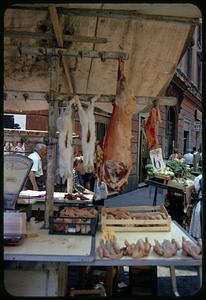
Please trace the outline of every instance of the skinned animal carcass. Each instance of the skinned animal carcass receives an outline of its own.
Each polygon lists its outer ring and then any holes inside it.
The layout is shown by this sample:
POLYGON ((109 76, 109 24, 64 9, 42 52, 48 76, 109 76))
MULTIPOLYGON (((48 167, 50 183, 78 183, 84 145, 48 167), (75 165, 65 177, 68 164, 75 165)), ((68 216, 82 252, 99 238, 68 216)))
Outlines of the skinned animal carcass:
POLYGON ((157 131, 156 129, 157 123, 161 121, 160 115, 160 111, 158 106, 156 105, 152 108, 148 117, 145 121, 144 125, 144 129, 148 144, 148 146, 150 150, 159 148, 159 144, 157 136, 157 131))
POLYGON ((98 159, 102 154, 100 150, 99 145, 96 154, 98 164, 97 167, 98 169, 97 176, 107 184, 110 190, 121 191, 128 182, 128 178, 132 167, 131 142, 132 136, 132 117, 135 112, 136 104, 136 97, 134 97, 128 86, 124 73, 124 62, 119 59, 118 78, 116 96, 112 114, 104 139, 102 148, 103 156, 103 162, 99 163, 98 159))
POLYGON ((81 103, 78 96, 75 96, 75 100, 78 106, 78 112, 81 126, 82 138, 81 136, 82 146, 83 155, 84 167, 86 172, 92 172, 94 168, 95 147, 96 138, 95 129, 95 124, 94 107, 95 101, 101 96, 96 96, 91 99, 91 102, 86 110, 82 107, 81 103))
POLYGON ((68 177, 72 175, 73 163, 72 159, 73 157, 72 136, 72 105, 75 101, 72 99, 64 112, 62 112, 56 122, 57 128, 59 132, 58 143, 59 148, 58 163, 59 174, 62 178, 63 183, 65 182, 68 177))

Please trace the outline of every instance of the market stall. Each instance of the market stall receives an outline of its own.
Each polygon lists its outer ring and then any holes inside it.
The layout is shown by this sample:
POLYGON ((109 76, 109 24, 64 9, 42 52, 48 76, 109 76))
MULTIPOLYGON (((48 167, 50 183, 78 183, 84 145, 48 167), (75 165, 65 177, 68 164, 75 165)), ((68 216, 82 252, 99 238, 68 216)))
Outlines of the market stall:
MULTIPOLYGON (((170 266, 174 293, 178 295, 176 287, 176 280, 174 270, 175 266, 196 266, 200 268, 197 273, 201 275, 201 260, 196 260, 191 257, 183 255, 180 250, 175 256, 168 258, 158 256, 152 249, 148 257, 135 259, 127 256, 120 259, 116 259, 100 258, 97 250, 100 240, 105 237, 101 230, 97 231, 95 239, 92 241, 92 236, 68 236, 48 235, 48 230, 43 229, 39 229, 40 224, 34 226, 30 226, 28 230, 35 230, 36 236, 28 233, 28 237, 23 244, 17 247, 5 247, 4 256, 5 261, 10 261, 17 262, 20 269, 18 271, 20 281, 24 273, 30 270, 28 261, 33 266, 35 262, 38 267, 37 272, 44 272, 37 263, 43 262, 45 270, 49 271, 47 286, 50 287, 53 279, 51 275, 55 276, 64 278, 67 270, 59 268, 64 262, 66 265, 91 266, 170 266)), ((170 232, 116 232, 116 237, 120 245, 123 246, 126 239, 130 242, 134 242, 146 235, 153 247, 154 241, 156 238, 160 243, 165 239, 171 240, 173 238, 181 244, 183 237, 194 244, 196 243, 187 232, 176 223, 172 222, 170 232)), ((39 293, 50 296, 64 296, 66 285, 64 281, 65 286, 59 295, 57 281, 51 290, 41 290, 39 293)), ((12 282, 7 281, 7 289, 16 294, 23 293, 22 289, 12 282)), ((28 287, 25 292, 29 296, 34 293, 30 279, 28 277, 28 284, 23 283, 28 287)), ((17 272, 8 265, 7 272, 7 277, 12 276, 12 272, 17 272)))
MULTIPOLYGON (((70 199, 63 200, 64 208, 55 210, 54 176, 56 169, 56 147, 58 142, 60 152, 59 159, 61 177, 67 180, 67 193, 71 195, 72 183, 72 128, 75 110, 78 111, 82 132, 81 140, 86 169, 94 170, 94 151, 96 155, 96 175, 100 181, 105 181, 111 191, 120 192, 127 184, 132 167, 131 145, 132 131, 132 114, 161 105, 175 105, 177 99, 164 97, 164 93, 187 46, 199 17, 199 11, 189 5, 185 7, 180 6, 182 13, 178 14, 169 7, 165 6, 160 15, 153 11, 153 7, 144 4, 141 11, 137 3, 133 6, 119 4, 118 8, 112 4, 91 4, 91 9, 85 4, 69 4, 60 5, 51 4, 47 5, 15 5, 9 9, 5 18, 5 58, 6 70, 5 111, 11 109, 48 109, 48 140, 46 194, 44 222, 31 225, 25 224, 25 218, 19 218, 19 231, 13 233, 23 235, 19 241, 7 236, 7 244, 4 249, 6 288, 15 294, 34 296, 35 292, 45 296, 65 296, 67 271, 67 265, 101 265, 105 266, 118 265, 167 265, 171 267, 174 291, 177 295, 173 265, 186 265, 201 266, 201 259, 195 259, 179 252, 176 256, 169 258, 158 257, 153 251, 146 258, 134 259, 127 256, 115 260, 100 258, 96 251, 100 240, 104 235, 97 225, 101 225, 101 208, 87 207, 66 207, 70 199), (106 133, 103 145, 95 145, 94 120, 94 107, 100 108, 112 113, 111 120, 106 133), (26 284, 26 272, 38 271, 32 273, 34 285, 26 284), (79 35, 69 34, 66 27, 67 21, 79 35), (23 19, 26 14, 23 31, 15 31, 19 27, 18 21, 23 19), (21 39, 27 39, 27 46, 15 42, 17 37, 21 39), (26 63, 26 72, 19 73, 19 65, 26 63), (18 278, 24 280, 24 287, 18 284, 18 278), (59 109, 62 105, 66 109, 59 116, 59 109), (42 25, 47 30, 39 35, 42 25), (45 284, 40 285, 41 275, 45 284), (27 28, 31 28, 32 32, 26 32, 27 28), (13 23, 14 29, 8 30, 13 23), (16 247, 7 246, 16 243, 16 247), (39 12, 34 17, 33 12, 39 12), (49 23, 45 22, 49 17, 49 23)), ((117 232, 116 237, 122 245, 126 235, 131 243, 146 235, 154 248, 154 237, 160 242, 164 239, 176 239, 180 244, 183 237, 191 242, 193 247, 199 247, 192 238, 173 221, 168 231, 154 231, 117 232)), ((152 229, 151 222, 146 224, 152 229)), ((61 197, 57 195, 59 204, 61 197)))
POLYGON ((147 175, 148 173, 148 178, 147 182, 149 186, 153 186, 155 187, 153 199, 153 205, 156 205, 158 188, 159 189, 168 191, 165 197, 165 205, 172 217, 186 229, 189 230, 189 228, 191 217, 191 212, 188 211, 188 206, 192 203, 191 197, 194 187, 194 181, 195 177, 192 173, 192 169, 182 160, 177 159, 175 160, 164 160, 165 168, 159 172, 156 171, 151 164, 146 165, 147 175))

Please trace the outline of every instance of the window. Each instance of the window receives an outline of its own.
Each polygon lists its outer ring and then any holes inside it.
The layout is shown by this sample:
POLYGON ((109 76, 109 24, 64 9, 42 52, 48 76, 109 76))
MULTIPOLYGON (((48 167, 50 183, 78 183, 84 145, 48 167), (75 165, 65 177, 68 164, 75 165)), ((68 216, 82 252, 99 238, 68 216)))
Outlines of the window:
POLYGON ((103 142, 107 127, 110 119, 109 117, 102 114, 95 113, 95 117, 96 131, 96 140, 100 142, 101 143, 103 142))
POLYGON ((202 80, 202 66, 201 55, 199 54, 197 54, 197 86, 200 91, 201 91, 202 86, 201 82, 202 80))
POLYGON ((187 55, 186 70, 186 74, 191 80, 192 76, 192 47, 190 47, 192 46, 188 47, 187 51, 187 55))
POLYGON ((101 143, 102 143, 104 138, 107 126, 106 124, 97 122, 96 125, 96 139, 101 143))
POLYGON ((198 46, 201 47, 202 43, 202 24, 199 24, 198 27, 198 39, 197 37, 198 46))
POLYGON ((168 158, 170 155, 173 151, 175 140, 175 130, 176 118, 175 109, 172 107, 171 106, 168 110, 167 115, 166 132, 165 138, 166 136, 165 154, 168 158))
POLYGON ((21 129, 26 129, 26 115, 16 114, 4 114, 4 128, 21 129))

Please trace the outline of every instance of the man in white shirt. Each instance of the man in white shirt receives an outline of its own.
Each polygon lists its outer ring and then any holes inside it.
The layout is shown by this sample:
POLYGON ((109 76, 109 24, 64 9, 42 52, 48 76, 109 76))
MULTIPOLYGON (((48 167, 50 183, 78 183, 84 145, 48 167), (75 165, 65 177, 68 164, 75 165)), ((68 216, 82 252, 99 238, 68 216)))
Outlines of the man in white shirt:
POLYGON ((193 165, 193 154, 191 150, 189 150, 188 153, 184 154, 183 158, 185 159, 186 164, 190 165, 191 168, 193 165))
POLYGON ((28 180, 26 184, 26 188, 29 189, 39 191, 45 190, 45 186, 43 184, 42 178, 43 174, 42 163, 42 158, 46 155, 47 151, 47 146, 44 144, 37 144, 34 149, 34 152, 29 155, 28 157, 33 160, 33 164, 30 172, 28 180))

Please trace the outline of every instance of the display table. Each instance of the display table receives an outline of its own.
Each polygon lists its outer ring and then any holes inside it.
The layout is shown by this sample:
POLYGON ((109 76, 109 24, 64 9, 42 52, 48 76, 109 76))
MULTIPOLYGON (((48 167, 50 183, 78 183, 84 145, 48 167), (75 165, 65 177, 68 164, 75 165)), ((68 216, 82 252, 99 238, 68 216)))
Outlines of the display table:
MULTIPOLYGON (((175 266, 195 266, 199 267, 199 274, 201 278, 201 272, 202 260, 195 260, 191 257, 183 256, 179 250, 175 257, 167 258, 159 257, 152 249, 149 257, 139 259, 135 259, 128 257, 124 257, 120 259, 113 260, 109 259, 101 259, 96 251, 99 241, 103 236, 102 232, 98 229, 96 236, 96 243, 90 236, 71 236, 49 235, 47 230, 43 229, 39 229, 37 237, 29 238, 25 239, 24 244, 14 247, 4 247, 4 260, 6 261, 27 262, 27 270, 28 268, 28 262, 31 262, 31 267, 35 261, 37 263, 42 262, 45 268, 50 269, 53 264, 52 272, 58 272, 58 278, 64 276, 60 274, 58 264, 62 265, 83 266, 169 266, 170 268, 172 282, 175 295, 179 295, 176 287, 175 266)), ((187 232, 175 222, 172 222, 170 232, 117 232, 116 236, 121 248, 124 244, 124 240, 126 239, 130 242, 135 242, 140 238, 148 237, 150 243, 154 245, 154 238, 161 242, 165 239, 170 239, 174 238, 181 244, 183 236, 190 241, 195 242, 187 232)), ((13 283, 12 274, 7 277, 7 281, 6 285, 11 287, 13 283)), ((59 292, 57 293, 58 289, 56 288, 52 295, 55 296, 62 296, 63 294, 59 292)), ((31 290, 31 297, 32 295, 32 288, 31 290)))
MULTIPOLYGON (((46 191, 39 191, 25 190, 27 191, 22 191, 19 196, 17 202, 17 204, 28 204, 45 203, 46 197, 46 191)), ((93 199, 93 195, 89 194, 88 194, 83 195, 89 199, 87 200, 81 200, 79 199, 75 200, 65 199, 64 196, 68 193, 58 192, 54 192, 54 203, 57 204, 81 204, 85 203, 88 204, 92 204, 93 199)))
POLYGON ((153 186, 155 186, 155 190, 153 200, 153 206, 157 205, 156 204, 157 198, 157 192, 158 188, 162 189, 166 189, 169 192, 178 193, 182 195, 183 197, 184 204, 186 205, 186 189, 180 186, 174 186, 160 182, 152 178, 147 181, 148 185, 153 186))

